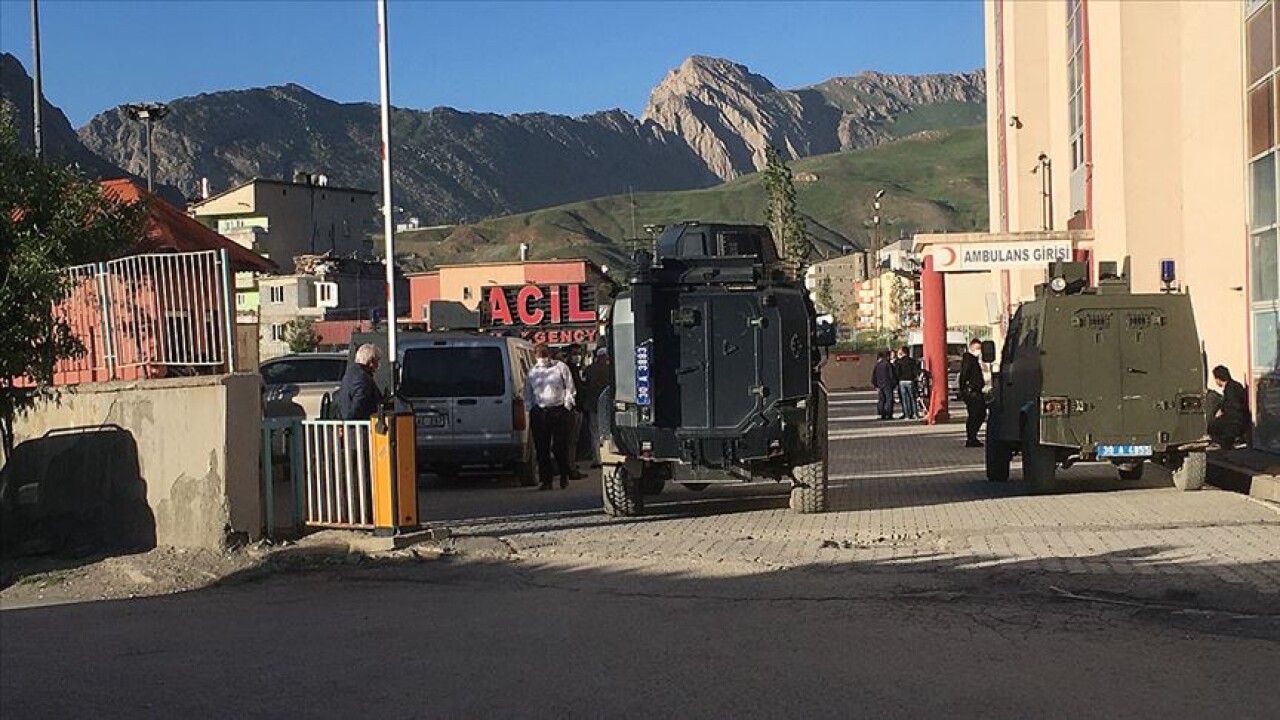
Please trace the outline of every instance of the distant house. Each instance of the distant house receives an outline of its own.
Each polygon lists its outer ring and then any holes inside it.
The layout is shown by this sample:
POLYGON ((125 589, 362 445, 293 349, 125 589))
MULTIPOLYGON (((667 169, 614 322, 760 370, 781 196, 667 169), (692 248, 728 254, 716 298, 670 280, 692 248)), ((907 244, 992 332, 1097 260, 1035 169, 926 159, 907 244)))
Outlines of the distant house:
POLYGON ((256 178, 194 204, 188 209, 193 217, 243 246, 270 258, 282 266, 288 266, 295 256, 325 254, 347 257, 370 257, 368 236, 376 227, 375 191, 332 186, 324 176, 300 174, 295 181, 256 178))
POLYGON ((208 228, 159 197, 148 193, 129 179, 103 181, 101 185, 108 194, 128 203, 148 202, 148 214, 145 222, 144 235, 127 255, 160 252, 189 252, 209 250, 227 250, 233 271, 273 273, 279 271, 275 263, 237 244, 208 228))

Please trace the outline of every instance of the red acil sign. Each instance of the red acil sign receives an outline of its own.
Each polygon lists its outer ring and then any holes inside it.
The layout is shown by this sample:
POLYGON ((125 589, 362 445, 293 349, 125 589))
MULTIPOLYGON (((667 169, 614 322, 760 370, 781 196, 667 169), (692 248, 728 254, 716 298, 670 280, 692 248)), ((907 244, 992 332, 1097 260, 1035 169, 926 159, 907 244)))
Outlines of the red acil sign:
POLYGON ((497 286, 488 288, 487 304, 490 323, 496 326, 511 326, 515 325, 534 326, 545 324, 558 325, 564 323, 595 323, 597 314, 592 310, 583 308, 583 294, 581 285, 552 285, 548 286, 526 285, 517 289, 497 286), (562 292, 567 296, 567 309, 562 309, 562 292), (509 290, 516 290, 513 302, 507 298, 509 290), (549 299, 546 307, 534 307, 535 303, 541 306, 544 299, 549 299))

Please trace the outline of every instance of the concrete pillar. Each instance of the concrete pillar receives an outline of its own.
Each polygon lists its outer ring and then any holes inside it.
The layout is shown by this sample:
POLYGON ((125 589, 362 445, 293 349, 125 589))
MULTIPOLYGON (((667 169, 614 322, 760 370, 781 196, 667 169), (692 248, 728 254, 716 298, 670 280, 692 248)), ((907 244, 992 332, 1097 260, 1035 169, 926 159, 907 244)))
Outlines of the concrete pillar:
POLYGON ((930 405, 925 418, 928 425, 946 422, 949 418, 948 399, 949 395, 947 366, 947 325, 944 275, 934 269, 934 260, 931 252, 926 252, 921 280, 923 322, 922 333, 925 371, 930 374, 933 388, 930 398, 930 405))

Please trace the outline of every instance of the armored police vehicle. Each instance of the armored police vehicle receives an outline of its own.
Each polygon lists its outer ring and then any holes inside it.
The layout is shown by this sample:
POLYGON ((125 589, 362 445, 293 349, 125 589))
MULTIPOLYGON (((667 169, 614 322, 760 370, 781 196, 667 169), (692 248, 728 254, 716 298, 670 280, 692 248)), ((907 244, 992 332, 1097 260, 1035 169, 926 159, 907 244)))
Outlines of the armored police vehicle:
POLYGON ((637 253, 635 274, 613 301, 605 331, 614 365, 614 389, 600 398, 600 417, 611 421, 601 440, 604 506, 609 515, 628 516, 643 512, 644 496, 659 493, 668 479, 699 491, 711 484, 767 480, 791 482, 790 507, 800 513, 822 512, 827 504, 827 396, 818 376, 819 347, 834 343, 834 327, 816 324, 814 308, 802 283, 788 276, 767 227, 686 222, 664 230, 653 253, 637 253))
POLYGON ((986 448, 987 477, 992 481, 1008 480, 1012 456, 1021 454, 1024 479, 1037 489, 1052 485, 1057 470, 1085 460, 1114 463, 1122 479, 1137 480, 1148 461, 1171 468, 1175 485, 1184 491, 1201 488, 1206 474, 1204 394, 1204 365, 1189 296, 1181 293, 1132 294, 1127 275, 1119 276, 1114 263, 1101 263, 1097 286, 1088 287, 1083 263, 1054 263, 1049 266, 1049 282, 1038 287, 1035 299, 1020 306, 1010 323, 990 404, 986 448))

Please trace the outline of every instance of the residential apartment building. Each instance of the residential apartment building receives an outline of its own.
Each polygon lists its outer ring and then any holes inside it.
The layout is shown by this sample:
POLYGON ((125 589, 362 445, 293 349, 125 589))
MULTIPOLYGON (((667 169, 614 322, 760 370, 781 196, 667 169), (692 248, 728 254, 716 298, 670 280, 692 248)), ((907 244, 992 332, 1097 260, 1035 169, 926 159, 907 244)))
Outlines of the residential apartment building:
POLYGON ((839 317, 857 305, 856 291, 858 282, 867 278, 867 254, 860 252, 850 254, 815 263, 807 268, 804 281, 811 298, 820 312, 833 314, 839 317))
MULTIPOLYGON (((383 264, 343 258, 300 256, 294 274, 259 277, 256 292, 258 297, 257 318, 259 330, 260 357, 264 360, 290 352, 286 327, 289 322, 302 319, 318 323, 337 321, 366 321, 374 318, 385 319, 386 311, 385 272, 383 264)), ((397 289, 402 312, 407 310, 407 284, 397 289)))
POLYGON ((323 175, 299 174, 294 181, 257 178, 192 205, 188 211, 204 224, 242 245, 270 258, 282 266, 289 267, 294 256, 326 253, 343 257, 372 257, 368 236, 378 228, 374 191, 331 186, 323 175))

